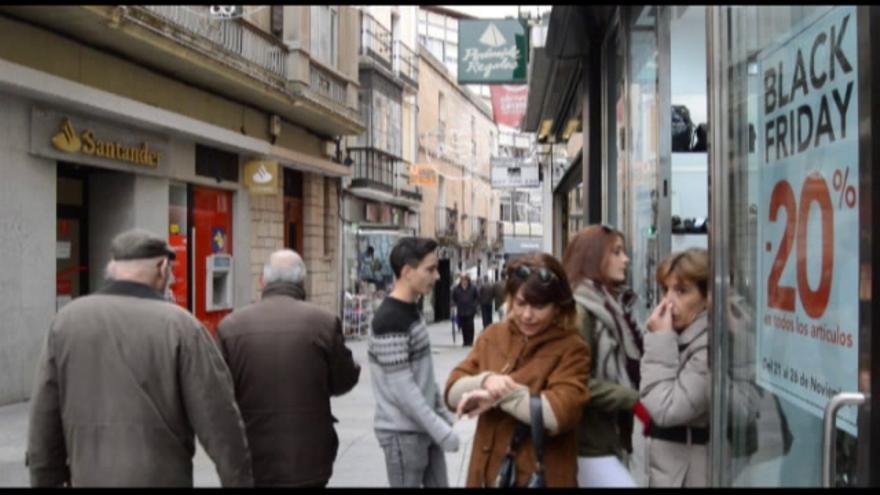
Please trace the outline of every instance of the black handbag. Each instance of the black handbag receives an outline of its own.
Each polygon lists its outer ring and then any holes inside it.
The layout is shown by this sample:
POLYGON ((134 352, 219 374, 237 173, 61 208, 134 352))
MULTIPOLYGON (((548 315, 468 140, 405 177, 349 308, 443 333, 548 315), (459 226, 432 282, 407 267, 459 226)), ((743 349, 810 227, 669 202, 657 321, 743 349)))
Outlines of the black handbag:
POLYGON ((535 469, 524 487, 529 488, 542 488, 546 487, 543 462, 544 440, 544 425, 540 395, 531 395, 530 400, 530 411, 531 427, 522 423, 517 424, 508 449, 503 459, 496 478, 495 487, 500 488, 516 488, 516 473, 515 458, 516 452, 522 442, 531 430, 535 460, 535 469))

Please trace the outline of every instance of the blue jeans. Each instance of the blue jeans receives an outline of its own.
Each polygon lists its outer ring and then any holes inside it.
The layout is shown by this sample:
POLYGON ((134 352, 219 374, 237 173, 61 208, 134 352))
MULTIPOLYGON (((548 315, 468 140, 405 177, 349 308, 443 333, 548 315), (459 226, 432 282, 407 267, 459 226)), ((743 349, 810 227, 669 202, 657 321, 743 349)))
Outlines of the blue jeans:
POLYGON ((435 444, 432 438, 424 433, 387 431, 388 430, 374 430, 385 455, 387 473, 390 487, 394 488, 401 487, 449 487, 448 482, 445 455, 439 445, 435 444))

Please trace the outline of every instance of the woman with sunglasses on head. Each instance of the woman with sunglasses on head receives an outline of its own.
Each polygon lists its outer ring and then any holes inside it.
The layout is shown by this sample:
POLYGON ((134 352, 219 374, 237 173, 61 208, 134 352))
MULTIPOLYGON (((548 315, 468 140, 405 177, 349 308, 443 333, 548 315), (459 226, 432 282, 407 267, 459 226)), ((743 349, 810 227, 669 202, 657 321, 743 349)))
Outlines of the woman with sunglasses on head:
POLYGON ((651 420, 646 431, 649 473, 648 485, 652 487, 704 487, 708 485, 707 472, 709 425, 710 373, 708 362, 708 297, 709 259, 706 249, 692 248, 685 251, 673 253, 661 262, 656 271, 656 279, 664 295, 647 322, 648 333, 645 337, 645 348, 641 366, 640 399, 650 414, 651 420))
POLYGON ((591 225, 577 233, 566 248, 563 262, 577 305, 576 327, 588 346, 593 357, 589 371, 590 402, 585 406, 578 430, 578 486, 583 487, 633 487, 638 486, 625 465, 632 450, 633 414, 648 417, 638 400, 639 367, 642 351, 642 331, 631 315, 631 308, 636 296, 624 286, 629 259, 625 251, 623 233, 603 225, 591 225))
POLYGON ((503 464, 515 466, 515 474, 511 476, 516 486, 525 486, 536 469, 536 459, 530 436, 526 435, 505 462, 515 431, 524 429, 517 424, 531 424, 530 396, 539 396, 544 428, 544 444, 543 463, 546 487, 575 487, 577 471, 576 457, 577 441, 574 430, 588 396, 586 384, 589 365, 589 350, 574 329, 575 306, 562 265, 549 254, 536 253, 515 259, 508 264, 506 285, 507 317, 481 333, 469 355, 451 372, 446 384, 444 397, 448 407, 460 415, 479 416, 468 471, 466 487, 495 487, 503 464))

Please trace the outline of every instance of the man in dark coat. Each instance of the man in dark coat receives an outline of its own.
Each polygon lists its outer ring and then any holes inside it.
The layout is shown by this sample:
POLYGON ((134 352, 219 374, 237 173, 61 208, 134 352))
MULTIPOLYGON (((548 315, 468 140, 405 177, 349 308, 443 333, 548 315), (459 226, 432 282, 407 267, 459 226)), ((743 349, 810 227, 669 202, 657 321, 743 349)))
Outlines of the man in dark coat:
POLYGON ((499 321, 503 319, 504 315, 505 292, 505 288, 506 280, 504 275, 502 271, 502 276, 498 279, 494 285, 494 298, 495 310, 499 317, 499 321))
POLYGON ((237 400, 242 412, 253 457, 255 486, 324 487, 331 476, 338 447, 338 440, 333 423, 337 420, 331 415, 330 397, 347 393, 358 381, 360 368, 345 345, 339 318, 314 304, 305 302, 304 279, 307 271, 301 257, 292 250, 281 250, 272 254, 263 271, 261 300, 228 315, 217 328, 221 349, 233 376, 237 400))
POLYGON ((479 301, 481 309, 482 321, 484 329, 492 324, 494 292, 494 285, 489 282, 489 277, 484 275, 479 290, 479 301))
POLYGON ((112 260, 106 269, 111 281, 97 293, 75 299, 58 312, 51 325, 39 363, 32 396, 26 458, 32 486, 193 487, 194 433, 216 466, 222 486, 253 486, 251 463, 242 419, 235 402, 232 378, 214 341, 204 327, 185 310, 162 299, 171 277, 171 261, 176 255, 163 239, 141 229, 122 233, 112 241, 110 252, 112 260))
POLYGON ((457 311, 458 322, 462 332, 463 346, 466 347, 472 346, 474 333, 474 317, 476 313, 478 304, 478 293, 476 288, 471 283, 467 273, 462 273, 460 277, 460 282, 454 289, 452 295, 452 301, 457 311))

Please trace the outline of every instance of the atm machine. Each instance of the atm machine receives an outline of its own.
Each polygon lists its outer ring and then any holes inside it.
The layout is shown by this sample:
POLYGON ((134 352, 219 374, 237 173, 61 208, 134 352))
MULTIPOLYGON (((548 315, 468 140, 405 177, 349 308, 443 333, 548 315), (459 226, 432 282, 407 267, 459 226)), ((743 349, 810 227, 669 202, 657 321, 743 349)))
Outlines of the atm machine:
POLYGON ((235 287, 233 277, 234 266, 233 257, 232 192, 219 190, 198 186, 192 186, 192 193, 190 235, 192 242, 190 249, 192 272, 192 286, 193 314, 213 335, 222 319, 233 310, 235 299, 235 287))
POLYGON ((206 297, 205 302, 207 311, 214 311, 229 310, 233 309, 233 259, 231 255, 227 254, 218 253, 210 255, 205 258, 206 266, 205 282, 206 290, 206 297))

